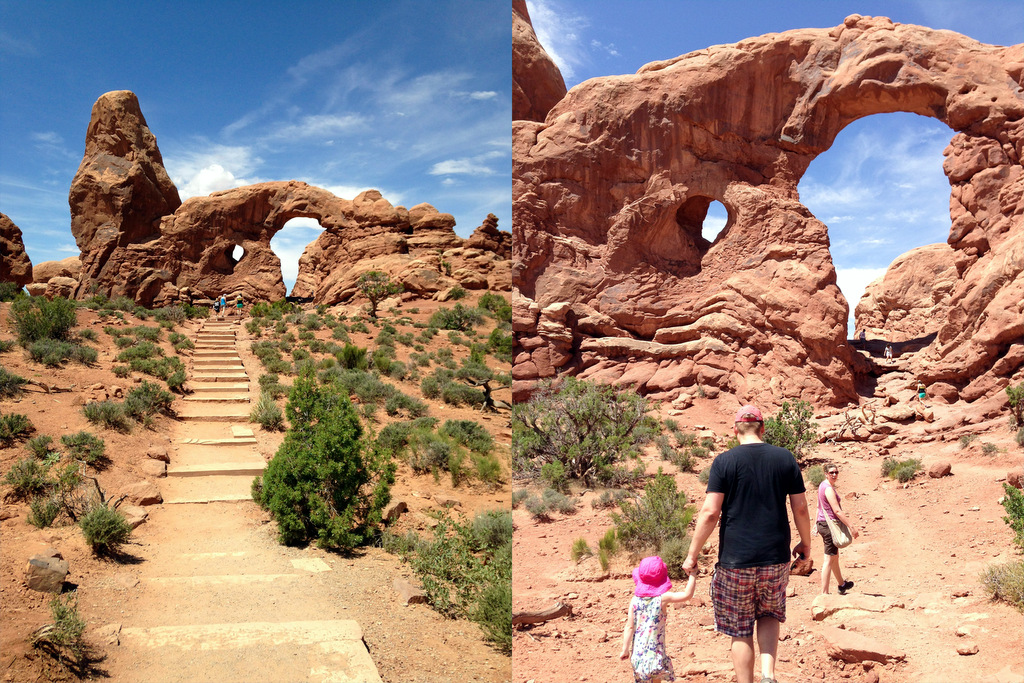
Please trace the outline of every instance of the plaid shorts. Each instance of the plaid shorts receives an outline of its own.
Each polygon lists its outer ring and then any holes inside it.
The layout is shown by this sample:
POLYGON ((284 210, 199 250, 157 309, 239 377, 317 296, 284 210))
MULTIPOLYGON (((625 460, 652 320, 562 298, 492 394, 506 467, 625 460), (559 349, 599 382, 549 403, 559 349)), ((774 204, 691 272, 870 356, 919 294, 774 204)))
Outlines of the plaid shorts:
POLYGON ((788 584, 790 567, 789 563, 738 569, 716 567, 712 578, 711 587, 715 617, 716 631, 734 637, 749 637, 753 635, 755 621, 763 617, 772 617, 783 623, 786 619, 786 588, 788 584))

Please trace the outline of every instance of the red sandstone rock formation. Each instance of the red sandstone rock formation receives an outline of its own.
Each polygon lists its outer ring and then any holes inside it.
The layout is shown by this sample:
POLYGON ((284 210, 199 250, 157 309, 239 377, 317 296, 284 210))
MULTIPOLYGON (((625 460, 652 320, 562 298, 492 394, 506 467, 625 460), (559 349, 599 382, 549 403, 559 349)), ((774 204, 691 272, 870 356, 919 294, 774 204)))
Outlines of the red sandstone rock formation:
POLYGON ((317 303, 336 303, 354 295, 359 275, 369 269, 383 270, 405 282, 416 293, 431 295, 461 282, 466 286, 511 287, 510 234, 484 230, 482 239, 493 238, 506 255, 467 248, 454 231, 455 218, 424 203, 408 209, 392 205, 373 189, 348 201, 325 190, 295 181, 269 182, 192 198, 182 204, 163 167, 160 153, 132 92, 122 91, 102 95, 94 107, 86 144, 86 153, 71 189, 72 231, 82 251, 78 297, 87 296, 95 287, 111 296, 124 295, 148 305, 239 293, 249 300, 278 300, 286 295, 278 258, 269 247, 272 237, 293 217, 317 218, 325 232, 303 253, 294 295, 313 297, 317 303), (232 255, 238 246, 244 250, 239 260, 232 255))
POLYGON ((567 90, 559 69, 538 41, 531 22, 525 0, 513 0, 513 61, 513 119, 518 119, 542 122, 550 109, 565 96, 567 90))
POLYGON ((504 259, 511 259, 512 243, 511 233, 503 232, 498 229, 498 218, 493 214, 489 214, 483 222, 471 235, 464 244, 468 248, 474 248, 492 252, 504 259))
POLYGON ((1024 355, 1012 351, 1024 334, 1024 239, 1022 46, 992 47, 954 33, 853 15, 837 28, 788 31, 713 47, 643 67, 636 75, 594 79, 573 89, 541 122, 513 123, 513 278, 520 296, 514 308, 516 397, 528 395, 537 380, 564 372, 637 386, 643 392, 665 400, 700 387, 768 403, 795 397, 838 404, 855 399, 852 353, 845 339, 848 306, 836 286, 826 227, 800 203, 796 185, 809 164, 849 122, 874 113, 905 111, 938 118, 955 130, 944 167, 952 185, 950 245, 959 279, 952 287, 936 341, 913 361, 913 371, 930 382, 1018 372, 1024 355), (701 237, 702 224, 712 199, 728 208, 728 224, 712 245, 701 237))
POLYGON ((954 259, 955 251, 947 244, 935 244, 917 248, 902 255, 892 263, 885 274, 868 285, 855 310, 857 329, 867 329, 873 338, 881 338, 894 343, 918 339, 936 331, 949 314, 949 297, 960 279, 954 259))
POLYGON ((36 283, 46 284, 52 277, 64 277, 78 279, 82 270, 82 263, 78 257, 69 257, 59 261, 52 261, 42 262, 32 267, 32 281, 36 283))
POLYGON ((32 264, 25 250, 21 231, 7 215, 0 213, 0 282, 12 282, 23 286, 29 284, 32 280, 32 264))
POLYGON ((174 212, 181 204, 177 190, 166 171, 154 136, 148 127, 135 94, 129 91, 114 91, 102 95, 95 103, 86 135, 85 152, 70 189, 71 230, 81 252, 84 281, 94 280, 127 290, 152 288, 154 281, 120 283, 123 258, 110 258, 116 250, 127 257, 159 236, 159 225, 162 217, 174 212))

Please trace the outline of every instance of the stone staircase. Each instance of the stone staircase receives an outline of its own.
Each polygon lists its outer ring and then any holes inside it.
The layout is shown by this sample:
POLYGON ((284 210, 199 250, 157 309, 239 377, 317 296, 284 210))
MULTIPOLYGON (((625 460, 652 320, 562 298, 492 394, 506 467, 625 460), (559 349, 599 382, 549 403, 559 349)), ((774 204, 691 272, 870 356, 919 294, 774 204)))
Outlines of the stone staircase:
POLYGON ((150 680, 183 683, 220 683, 224 681, 332 683, 379 683, 381 679, 365 645, 359 624, 352 620, 322 618, 344 608, 323 603, 335 570, 326 562, 297 549, 278 546, 265 526, 252 524, 251 485, 254 477, 264 472, 265 460, 256 450, 257 439, 249 425, 249 381, 234 341, 237 324, 209 321, 200 330, 196 341, 191 386, 194 393, 185 398, 173 436, 175 448, 161 486, 165 504, 154 509, 146 526, 159 531, 161 541, 149 544, 146 559, 140 566, 141 606, 125 619, 112 660, 121 660, 112 681, 150 680))

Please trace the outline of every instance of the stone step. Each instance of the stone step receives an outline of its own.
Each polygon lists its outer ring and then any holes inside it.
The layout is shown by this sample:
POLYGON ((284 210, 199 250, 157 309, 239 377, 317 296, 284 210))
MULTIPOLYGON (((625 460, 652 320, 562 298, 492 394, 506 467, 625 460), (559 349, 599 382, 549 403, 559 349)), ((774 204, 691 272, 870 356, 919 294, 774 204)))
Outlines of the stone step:
POLYGON ((185 403, 177 412, 177 417, 184 421, 233 422, 240 422, 247 423, 251 409, 248 403, 243 404, 239 403, 208 404, 192 403, 185 403))
POLYGON ((187 402, 210 403, 226 403, 239 402, 250 403, 250 397, 248 393, 230 392, 219 394, 205 393, 207 394, 185 396, 182 400, 187 402))
POLYGON ((215 349, 234 348, 236 343, 234 339, 214 339, 199 337, 195 343, 195 347, 200 350, 205 349, 215 349))
POLYGON ((224 372, 216 371, 207 371, 205 372, 196 372, 192 374, 192 379, 196 381, 209 382, 229 382, 227 383, 237 382, 240 380, 248 380, 248 375, 243 371, 224 372))
POLYGON ((215 363, 203 364, 202 363, 197 367, 194 366, 197 371, 201 371, 206 373, 215 372, 244 372, 245 370, 244 366, 241 362, 233 363, 227 363, 219 361, 215 363))
POLYGON ((237 438, 190 438, 179 441, 180 444, 209 446, 220 448, 234 446, 249 446, 257 444, 257 440, 253 437, 239 437, 237 438))
POLYGON ((267 463, 261 459, 259 462, 251 461, 229 462, 218 464, 212 463, 193 465, 169 465, 166 472, 167 477, 227 476, 245 476, 253 477, 261 475, 265 469, 267 463))
POLYGON ((245 382, 197 382, 193 381, 188 384, 193 392, 199 393, 204 392, 223 392, 227 391, 240 392, 247 392, 249 388, 249 383, 245 382))
POLYGON ((224 358, 234 359, 240 357, 236 350, 232 349, 226 349, 222 350, 218 349, 203 349, 198 351, 194 351, 192 355, 193 358, 211 359, 224 358))
POLYGON ((241 475, 229 475, 184 477, 178 476, 160 479, 160 487, 164 505, 176 504, 251 501, 251 485, 255 475, 241 475))
POLYGON ((167 658, 173 660, 174 680, 186 683, 221 683, 226 680, 265 683, 284 681, 334 683, 378 683, 382 680, 363 642, 361 627, 353 620, 328 621, 254 622, 124 628, 120 632, 121 647, 137 650, 153 650, 153 655, 138 657, 137 680, 156 680, 166 676, 167 658))
POLYGON ((225 355, 212 358, 204 357, 193 357, 193 367, 224 366, 229 366, 233 367, 238 366, 245 367, 237 354, 223 354, 225 355))
POLYGON ((253 430, 249 427, 238 425, 226 425, 222 423, 193 423, 188 429, 189 438, 181 439, 176 443, 181 444, 174 457, 175 463, 180 458, 197 451, 202 452, 200 461, 221 457, 225 457, 225 453, 232 450, 227 446, 246 446, 256 443, 253 430), (217 447, 212 449, 204 449, 205 445, 217 447))

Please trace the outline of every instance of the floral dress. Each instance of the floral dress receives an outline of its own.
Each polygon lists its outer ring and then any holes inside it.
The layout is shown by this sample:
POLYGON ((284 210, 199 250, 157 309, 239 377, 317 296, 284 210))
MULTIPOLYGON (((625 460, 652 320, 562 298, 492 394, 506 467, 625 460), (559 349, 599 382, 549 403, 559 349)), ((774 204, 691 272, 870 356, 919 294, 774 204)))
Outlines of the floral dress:
POLYGON ((635 627, 632 652, 630 660, 634 671, 634 680, 639 683, 650 683, 656 675, 664 681, 675 681, 672 662, 666 652, 665 639, 666 616, 662 610, 662 601, 660 596, 651 598, 642 598, 633 596, 631 607, 634 613, 635 627))

